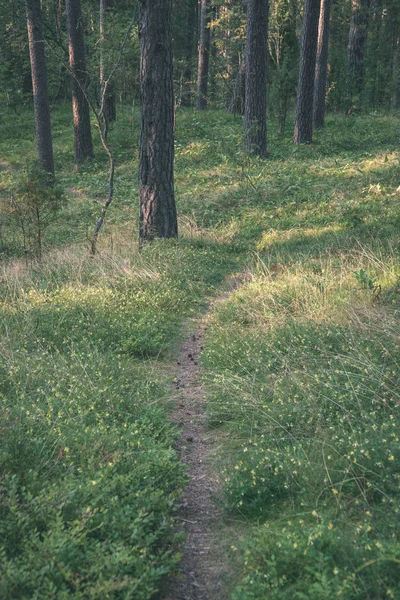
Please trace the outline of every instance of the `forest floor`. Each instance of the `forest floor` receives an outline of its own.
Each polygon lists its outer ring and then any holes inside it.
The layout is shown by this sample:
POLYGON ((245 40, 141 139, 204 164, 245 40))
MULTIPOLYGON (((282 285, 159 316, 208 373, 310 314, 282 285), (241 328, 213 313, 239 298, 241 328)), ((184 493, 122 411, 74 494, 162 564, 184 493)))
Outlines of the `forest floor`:
POLYGON ((200 325, 183 343, 180 349, 176 379, 176 388, 179 392, 177 400, 177 408, 173 414, 173 419, 179 427, 180 433, 178 445, 182 462, 186 465, 186 473, 189 480, 184 489, 184 494, 179 507, 178 519, 185 534, 185 540, 182 547, 182 558, 179 571, 179 576, 169 583, 166 600, 207 600, 214 597, 221 597, 221 571, 224 565, 224 553, 216 539, 221 526, 222 512, 212 497, 220 488, 221 482, 212 470, 210 463, 210 447, 217 441, 206 425, 206 391, 199 378, 199 362, 204 331, 204 326, 200 325))
POLYGON ((223 600, 227 597, 227 582, 231 574, 225 558, 228 546, 238 536, 237 527, 227 522, 225 514, 218 499, 222 496, 222 485, 221 474, 216 470, 213 458, 213 448, 222 443, 225 436, 222 432, 207 426, 207 390, 203 384, 200 369, 200 360, 209 316, 218 304, 223 301, 240 285, 244 278, 237 275, 232 277, 223 285, 230 290, 219 295, 208 305, 207 310, 200 323, 196 325, 180 346, 174 387, 177 391, 176 407, 172 416, 173 420, 179 427, 180 434, 178 443, 180 459, 186 466, 186 472, 188 479, 180 505, 177 520, 182 523, 185 539, 181 549, 182 555, 178 575, 168 581, 165 600, 211 600, 215 598, 223 600))
POLYGON ((400 146, 400 127, 397 115, 366 115, 350 118, 331 115, 311 146, 294 147, 290 129, 282 138, 273 119, 269 124, 269 157, 266 161, 246 156, 241 147, 242 121, 222 111, 177 110, 176 145, 176 188, 180 240, 157 240, 139 253, 136 245, 138 131, 132 131, 131 107, 122 106, 109 138, 117 159, 115 197, 99 239, 97 256, 89 257, 88 240, 107 190, 108 162, 96 140, 96 160, 74 169, 71 109, 63 104, 53 110, 57 180, 66 195, 56 214, 43 225, 43 260, 35 260, 36 235, 28 200, 32 191, 41 194, 28 162, 35 154, 33 117, 28 108, 0 123, 0 199, 0 553, 0 597, 6 600, 30 598, 151 600, 169 585, 169 599, 295 600, 368 600, 400 598, 400 447, 400 146))

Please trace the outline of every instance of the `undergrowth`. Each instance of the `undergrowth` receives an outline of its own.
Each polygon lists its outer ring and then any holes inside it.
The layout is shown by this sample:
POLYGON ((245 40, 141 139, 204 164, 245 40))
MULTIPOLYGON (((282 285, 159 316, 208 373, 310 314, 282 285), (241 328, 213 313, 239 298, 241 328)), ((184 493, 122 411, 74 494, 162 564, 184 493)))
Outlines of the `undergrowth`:
MULTIPOLYGON (((243 540, 232 540, 233 598, 240 599, 372 600, 400 597, 399 494, 399 225, 399 124, 395 117, 329 118, 311 147, 293 147, 290 134, 280 139, 274 123, 269 124, 269 160, 249 159, 241 149, 241 119, 220 112, 177 111, 176 150, 176 186, 181 241, 157 242, 139 255, 135 242, 137 223, 137 113, 132 119, 130 107, 121 107, 109 138, 117 159, 115 198, 99 241, 99 255, 90 260, 86 246, 107 187, 108 164, 98 143, 95 160, 74 171, 69 107, 59 106, 53 112, 57 179, 67 198, 57 218, 50 221, 41 239, 43 259, 39 264, 25 252, 13 220, 5 208, 17 174, 8 169, 1 173, 0 374, 0 440, 0 596, 4 598, 121 598, 150 599, 179 559, 174 547, 173 511, 186 477, 175 450, 176 431, 168 421, 172 356, 185 318, 198 313, 224 276, 249 264, 247 282, 217 307, 206 338, 202 367, 210 395, 209 421, 228 432, 219 454, 224 482, 223 502, 228 514, 248 523, 243 540)), ((34 155, 32 116, 28 111, 2 122, 0 142, 4 163, 19 172, 34 155)))
MULTIPOLYGON (((319 148, 300 150, 314 158, 294 192, 294 202, 283 193, 277 206, 269 208, 271 223, 259 236, 248 275, 249 281, 218 307, 211 319, 202 364, 210 393, 209 412, 210 425, 223 428, 230 436, 222 452, 224 493, 221 499, 227 511, 248 524, 248 534, 238 543, 232 544, 232 553, 239 553, 242 570, 232 596, 236 600, 290 599, 327 600, 336 597, 357 600, 400 597, 400 538, 399 534, 400 496, 399 446, 400 430, 400 270, 398 229, 399 207, 399 152, 381 158, 384 170, 374 169, 378 159, 357 154, 358 140, 353 138, 353 156, 347 158, 346 172, 369 170, 366 180, 344 184, 340 172, 318 197, 313 192, 315 182, 313 173, 330 177, 331 167, 315 161, 319 148)), ((240 236, 252 235, 260 221, 242 222, 240 236)))
POLYGON ((230 254, 216 254, 212 247, 196 248, 172 244, 155 244, 140 255, 131 243, 129 255, 91 258, 74 250, 56 252, 41 265, 26 269, 18 263, 5 265, 0 310, 1 345, 0 386, 1 417, 0 500, 0 597, 5 598, 151 598, 179 557, 171 542, 174 536, 172 512, 186 476, 175 451, 175 429, 168 421, 169 396, 168 357, 179 336, 181 320, 199 310, 210 290, 236 262, 230 254))

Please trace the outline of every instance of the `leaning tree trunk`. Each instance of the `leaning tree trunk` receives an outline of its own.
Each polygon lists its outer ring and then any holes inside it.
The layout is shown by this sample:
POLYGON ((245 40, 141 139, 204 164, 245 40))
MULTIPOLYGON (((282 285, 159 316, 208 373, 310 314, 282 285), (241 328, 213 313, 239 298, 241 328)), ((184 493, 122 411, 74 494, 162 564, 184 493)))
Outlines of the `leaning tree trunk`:
POLYGON ((200 9, 200 34, 198 60, 197 100, 196 105, 197 110, 203 110, 207 107, 208 85, 209 70, 211 37, 210 24, 210 13, 211 5, 210 0, 201 0, 200 9))
POLYGON ((247 22, 245 56, 245 100, 244 123, 244 143, 246 151, 265 158, 267 152, 266 119, 267 101, 267 43, 268 21, 268 0, 248 0, 247 9, 247 22))
POLYGON ((41 4, 41 0, 25 0, 26 11, 32 81, 36 132, 36 139, 40 168, 49 173, 54 174, 54 164, 52 140, 49 103, 47 75, 42 22, 41 4))
POLYGON ((328 58, 329 30, 331 7, 332 0, 321 0, 318 35, 316 63, 314 90, 313 115, 314 125, 317 129, 324 127, 326 87, 328 58))
POLYGON ((194 43, 196 38, 196 25, 198 0, 188 0, 188 10, 186 36, 184 52, 185 58, 185 64, 182 76, 182 90, 181 105, 187 107, 191 106, 192 100, 192 95, 191 84, 192 80, 193 58, 194 43))
POLYGON ((319 19, 320 11, 320 0, 306 0, 303 22, 298 86, 296 108, 296 120, 294 138, 294 144, 307 143, 312 143, 314 81, 315 75, 317 44, 319 19))
POLYGON ((154 0, 141 0, 139 7, 139 31, 141 56, 140 61, 140 100, 141 124, 139 166, 139 203, 140 207, 139 224, 139 246, 157 237, 164 238, 177 237, 177 219, 174 195, 174 176, 173 172, 174 152, 174 107, 171 14, 172 0, 158 0, 155 6, 154 0))
POLYGON ((87 100, 88 86, 88 74, 86 68, 84 37, 80 0, 66 0, 67 19, 67 23, 69 43, 69 56, 71 73, 72 101, 74 128, 74 146, 75 164, 83 163, 85 159, 94 157, 90 121, 90 114, 89 105, 87 100))
POLYGON ((107 13, 114 5, 114 0, 100 0, 100 21, 99 25, 100 31, 100 91, 101 97, 100 97, 102 116, 106 124, 106 130, 109 123, 116 121, 116 102, 114 84, 113 80, 107 80, 105 69, 105 59, 106 51, 105 46, 107 13))
POLYGON ((350 27, 348 49, 348 81, 351 100, 351 104, 359 102, 359 96, 363 88, 365 69, 365 59, 364 54, 368 31, 368 18, 369 0, 352 0, 353 10, 350 27))

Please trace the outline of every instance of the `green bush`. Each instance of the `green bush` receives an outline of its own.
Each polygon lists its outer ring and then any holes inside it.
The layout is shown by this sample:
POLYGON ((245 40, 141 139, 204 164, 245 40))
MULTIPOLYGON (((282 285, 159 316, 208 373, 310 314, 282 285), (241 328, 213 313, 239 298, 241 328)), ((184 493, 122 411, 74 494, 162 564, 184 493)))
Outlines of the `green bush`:
POLYGON ((21 241, 23 252, 27 255, 41 260, 43 251, 43 240, 46 230, 52 222, 56 220, 65 201, 65 197, 61 186, 56 184, 53 176, 45 172, 36 165, 18 173, 13 173, 9 187, 7 191, 3 208, 7 216, 11 229, 16 231, 17 236, 21 241))
POLYGON ((264 526, 255 533, 248 543, 244 552, 245 565, 243 578, 233 594, 234 600, 262 600, 266 598, 270 600, 326 600, 336 597, 352 600, 364 600, 368 598, 397 598, 400 593, 400 550, 397 544, 379 541, 369 524, 350 527, 339 522, 319 521, 317 513, 313 522, 302 519, 294 519, 280 526, 264 526))

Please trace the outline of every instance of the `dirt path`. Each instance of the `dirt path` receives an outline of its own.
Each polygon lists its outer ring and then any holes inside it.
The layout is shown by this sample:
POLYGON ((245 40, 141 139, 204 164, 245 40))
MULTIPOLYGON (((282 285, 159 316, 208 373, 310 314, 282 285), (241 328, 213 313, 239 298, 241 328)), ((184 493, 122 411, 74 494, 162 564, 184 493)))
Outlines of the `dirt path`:
POLYGON ((200 324, 186 339, 181 345, 177 362, 175 386, 178 393, 177 405, 172 419, 180 425, 181 433, 179 442, 180 458, 187 466, 188 480, 178 518, 182 523, 186 537, 182 550, 183 556, 180 566, 181 576, 168 582, 167 591, 162 600, 224 600, 226 587, 227 571, 225 553, 229 543, 225 534, 227 527, 223 520, 222 510, 214 500, 221 486, 221 482, 211 468, 210 454, 214 445, 221 440, 221 435, 207 427, 205 411, 206 401, 205 391, 201 383, 199 368, 199 358, 201 353, 204 334, 207 328, 207 315, 211 313, 216 304, 224 300, 242 281, 238 277, 230 283, 230 291, 216 299, 209 307, 206 315, 200 324))

